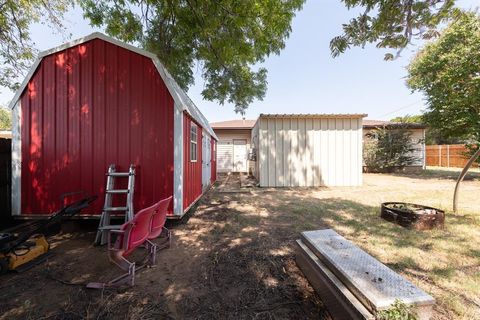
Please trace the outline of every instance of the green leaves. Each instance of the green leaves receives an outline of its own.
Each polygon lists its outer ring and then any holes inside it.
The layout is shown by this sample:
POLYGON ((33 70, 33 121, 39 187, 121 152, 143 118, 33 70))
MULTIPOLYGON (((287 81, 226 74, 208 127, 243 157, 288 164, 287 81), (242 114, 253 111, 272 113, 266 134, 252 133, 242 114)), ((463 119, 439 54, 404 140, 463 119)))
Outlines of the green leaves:
POLYGON ((397 127, 380 127, 371 131, 365 135, 365 139, 363 153, 364 162, 369 171, 374 172, 391 172, 398 169, 401 169, 414 163, 415 159, 412 154, 415 150, 410 133, 407 128, 395 126, 397 127))
MULTIPOLYGON (((156 54, 184 90, 194 83, 193 69, 198 68, 204 80, 203 97, 208 100, 215 100, 222 104, 228 102, 234 104, 237 112, 244 113, 247 107, 256 99, 262 100, 265 95, 267 84, 266 70, 258 66, 271 54, 280 54, 291 31, 291 23, 296 12, 300 10, 305 0, 222 0, 218 1, 184 0, 79 0, 85 15, 94 26, 105 26, 107 33, 124 41, 140 43, 144 48, 156 54)), ((414 35, 434 36, 437 25, 449 17, 454 0, 341 0, 348 8, 359 7, 364 8, 364 12, 343 25, 343 34, 332 39, 329 45, 334 58, 353 46, 364 46, 368 43, 376 43, 377 47, 400 50, 406 46, 414 35)), ((389 52, 385 57, 386 60, 393 60, 396 56, 389 52)))
POLYGON ((12 128, 12 115, 10 110, 4 107, 0 107, 0 130, 11 130, 12 128))
POLYGON ((94 26, 106 26, 107 33, 124 41, 138 42, 146 49, 156 54, 183 89, 188 89, 194 82, 193 68, 198 67, 205 82, 202 94, 205 99, 217 101, 222 104, 228 102, 234 104, 237 112, 244 113, 249 104, 256 99, 262 100, 265 95, 267 83, 266 79, 267 71, 256 66, 272 54, 279 54, 283 48, 291 30, 291 22, 296 12, 302 7, 304 0, 247 0, 239 1, 233 0, 211 1, 185 0, 133 0, 127 1, 113 0, 107 1, 85 0, 80 2, 86 16, 94 26))
POLYGON ((396 299, 394 303, 388 309, 380 311, 376 313, 376 319, 381 320, 416 320, 417 316, 415 312, 411 306, 406 304, 400 300, 396 299))
MULTIPOLYGON (((194 69, 199 70, 204 80, 203 98, 221 103, 234 103, 236 112, 243 113, 255 99, 264 99, 267 86, 267 71, 259 65, 272 54, 278 55, 285 46, 285 40, 290 36, 292 19, 302 7, 305 0, 221 0, 217 1, 195 0, 76 0, 93 26, 104 26, 107 33, 121 40, 139 45, 157 55, 179 84, 185 90, 194 83, 194 69)), ((431 38, 437 35, 435 27, 452 16, 454 0, 340 0, 349 8, 359 7, 364 9, 363 13, 343 25, 343 33, 331 40, 330 47, 333 57, 338 56, 352 46, 364 46, 369 43, 375 43, 377 47, 397 50, 397 54, 387 53, 384 59, 391 60, 415 37, 431 38)), ((44 21, 56 28, 62 28, 62 15, 73 1, 63 0, 0 0, 0 85, 14 89, 30 64, 35 52, 28 33, 28 28, 32 22, 44 21)))
MULTIPOLYGON (((350 46, 358 46, 363 47, 369 43, 375 43, 377 48, 385 48, 397 51, 397 55, 409 44, 413 37, 431 37, 436 34, 435 27, 448 19, 453 11, 454 0, 341 0, 348 8, 359 7, 365 11, 356 18, 350 20, 348 24, 343 24, 343 34, 332 39, 330 45, 332 56, 336 57, 347 50, 350 46)), ((391 60, 396 57, 391 53, 387 53, 384 60, 391 60)))
POLYGON ((476 142, 480 141, 480 80, 478 76, 480 72, 480 18, 477 13, 469 12, 457 12, 453 20, 436 41, 430 42, 420 51, 408 67, 409 74, 407 84, 413 91, 420 91, 425 94, 428 107, 426 114, 424 115, 425 121, 447 138, 466 138, 476 142))
POLYGON ((31 41, 29 33, 29 27, 32 22, 39 22, 48 23, 53 27, 60 30, 62 29, 62 17, 70 2, 66 0, 5 0, 0 2, 0 87, 4 87, 14 90, 19 87, 19 82, 25 74, 36 52, 31 41))

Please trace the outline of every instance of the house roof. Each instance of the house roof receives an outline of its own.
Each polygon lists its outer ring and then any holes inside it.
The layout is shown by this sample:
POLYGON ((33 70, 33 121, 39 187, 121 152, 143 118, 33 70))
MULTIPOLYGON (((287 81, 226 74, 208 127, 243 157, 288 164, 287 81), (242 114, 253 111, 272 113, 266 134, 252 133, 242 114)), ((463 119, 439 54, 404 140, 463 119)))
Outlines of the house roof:
POLYGON ((400 127, 412 129, 424 129, 428 127, 425 124, 417 123, 391 122, 393 121, 376 120, 367 119, 363 120, 363 128, 369 129, 372 128, 386 127, 387 128, 400 127))
POLYGON ((226 121, 216 122, 210 123, 210 126, 214 129, 251 129, 255 126, 256 120, 230 120, 226 121))
POLYGON ((218 139, 209 123, 193 102, 180 87, 163 65, 155 54, 128 44, 98 32, 91 33, 92 34, 39 53, 39 54, 26 77, 20 86, 10 103, 8 108, 13 109, 16 105, 21 95, 44 57, 55 53, 78 45, 94 39, 100 39, 141 55, 151 59, 174 100, 177 107, 191 115, 211 136, 218 140, 218 139))

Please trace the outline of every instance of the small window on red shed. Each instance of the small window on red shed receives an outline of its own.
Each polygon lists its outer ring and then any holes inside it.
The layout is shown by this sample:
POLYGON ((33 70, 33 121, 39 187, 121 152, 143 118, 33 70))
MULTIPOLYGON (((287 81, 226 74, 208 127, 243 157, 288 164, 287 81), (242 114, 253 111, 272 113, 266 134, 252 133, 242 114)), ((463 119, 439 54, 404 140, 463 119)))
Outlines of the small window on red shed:
POLYGON ((192 122, 191 124, 190 137, 190 161, 192 162, 196 162, 197 160, 197 140, 198 128, 196 124, 192 122))

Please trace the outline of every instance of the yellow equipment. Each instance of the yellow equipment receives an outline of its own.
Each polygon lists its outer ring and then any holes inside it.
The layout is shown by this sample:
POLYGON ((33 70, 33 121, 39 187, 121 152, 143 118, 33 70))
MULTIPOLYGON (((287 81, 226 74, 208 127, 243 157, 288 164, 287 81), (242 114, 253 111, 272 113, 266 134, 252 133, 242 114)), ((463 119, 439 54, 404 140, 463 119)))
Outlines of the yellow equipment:
POLYGON ((0 274, 4 273, 9 270, 18 270, 20 266, 24 265, 33 261, 37 258, 47 253, 49 249, 49 245, 44 235, 35 235, 28 241, 6 254, 0 253, 0 274))
POLYGON ((90 196, 82 199, 64 207, 54 214, 47 220, 34 223, 29 225, 29 229, 19 234, 5 233, 0 233, 0 275, 10 270, 15 271, 21 271, 44 260, 48 257, 49 249, 49 245, 44 235, 39 233, 45 231, 54 224, 58 224, 65 219, 71 217, 90 205, 98 196, 90 196))

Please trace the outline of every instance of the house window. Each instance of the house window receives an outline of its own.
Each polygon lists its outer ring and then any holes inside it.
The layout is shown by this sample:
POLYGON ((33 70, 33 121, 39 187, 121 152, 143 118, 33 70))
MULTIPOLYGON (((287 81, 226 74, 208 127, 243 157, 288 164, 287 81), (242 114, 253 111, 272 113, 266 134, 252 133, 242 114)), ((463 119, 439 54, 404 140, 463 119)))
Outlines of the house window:
POLYGON ((214 140, 213 145, 213 161, 216 161, 216 143, 214 140))
POLYGON ((197 134, 198 128, 196 124, 192 122, 190 132, 190 161, 192 162, 196 162, 197 160, 197 134))

